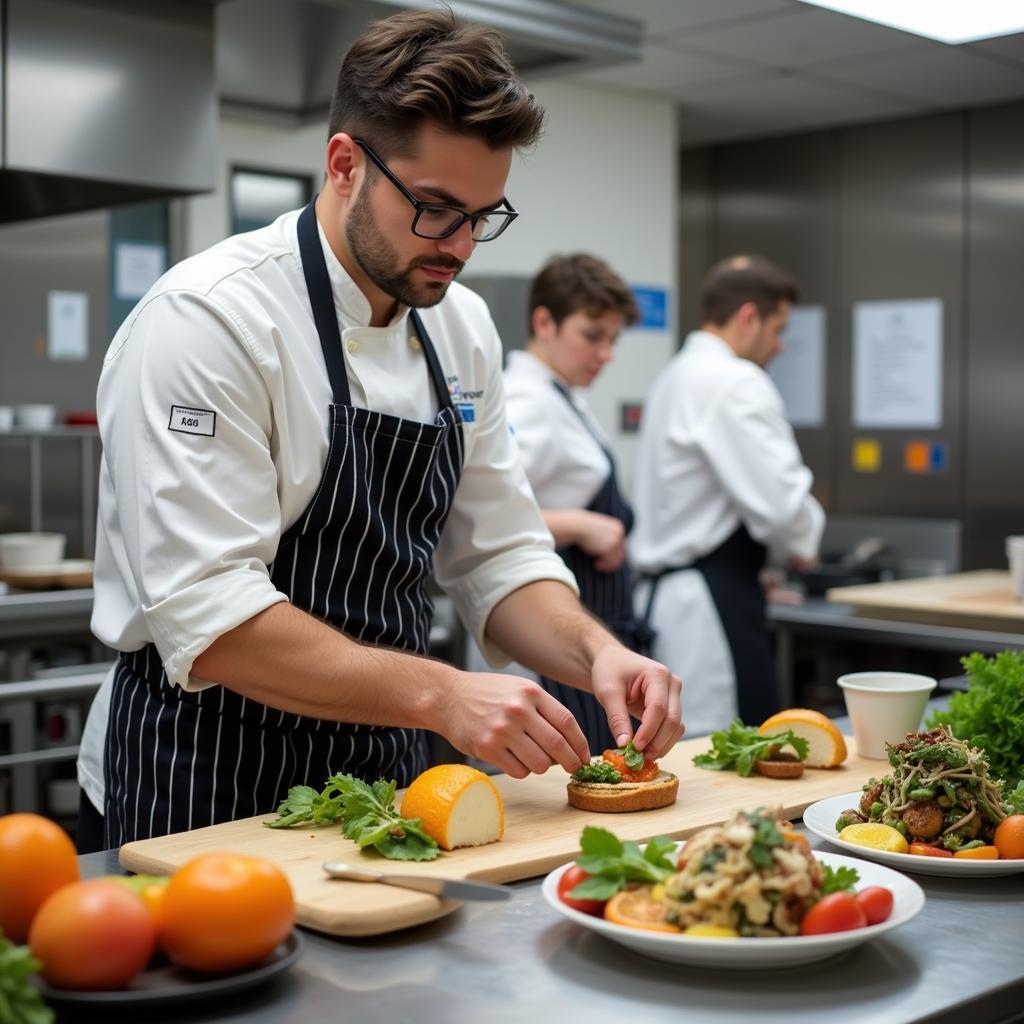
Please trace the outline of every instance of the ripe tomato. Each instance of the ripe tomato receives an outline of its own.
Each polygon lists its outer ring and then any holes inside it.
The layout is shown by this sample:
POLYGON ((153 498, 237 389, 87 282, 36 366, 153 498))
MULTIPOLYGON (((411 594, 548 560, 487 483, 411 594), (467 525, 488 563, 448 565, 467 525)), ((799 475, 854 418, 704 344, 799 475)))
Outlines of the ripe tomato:
POLYGON ((925 843, 919 842, 912 842, 908 848, 908 853, 914 855, 936 857, 943 857, 952 858, 952 852, 940 847, 925 843))
POLYGON ((866 926, 867 918, 865 911, 853 895, 847 892, 836 892, 821 898, 807 913, 801 922, 800 935, 819 935, 857 929, 866 926))
POLYGON ((101 878, 67 885, 50 896, 37 913, 30 929, 29 944, 32 954, 42 962, 42 975, 51 984, 59 988, 83 990, 109 990, 122 988, 147 965, 156 948, 156 926, 140 898, 124 886, 101 878))
POLYGON ((1019 859, 1024 858, 1024 815, 1016 814, 1005 818, 996 828, 993 842, 998 851, 1000 859, 1019 859))
POLYGON ((0 817, 0 929, 7 938, 16 943, 24 943, 28 935, 31 922, 38 909, 54 891, 80 879, 75 847, 66 832, 49 819, 31 813, 18 813, 0 817))
POLYGON ((568 894, 578 885, 591 876, 577 865, 573 865, 564 872, 559 881, 557 889, 558 896, 566 905, 584 913, 599 915, 603 913, 606 901, 599 900, 573 899, 568 894))
POLYGON ((643 766, 638 769, 631 769, 626 765, 624 755, 618 754, 614 749, 603 751, 602 759, 614 766, 620 773, 623 781, 628 782, 637 782, 652 781, 658 778, 659 770, 657 762, 645 760, 643 766))
POLYGON ((865 913, 868 925, 878 924, 888 919, 892 912, 894 900, 892 892, 887 888, 875 886, 863 889, 857 892, 855 898, 865 913))
POLYGON ((161 907, 160 943, 173 961, 194 970, 214 973, 234 970, 255 963, 269 954, 288 935, 294 924, 295 908, 291 886, 282 871, 269 861, 255 857, 225 852, 212 852, 190 860, 173 875, 163 896, 161 907))

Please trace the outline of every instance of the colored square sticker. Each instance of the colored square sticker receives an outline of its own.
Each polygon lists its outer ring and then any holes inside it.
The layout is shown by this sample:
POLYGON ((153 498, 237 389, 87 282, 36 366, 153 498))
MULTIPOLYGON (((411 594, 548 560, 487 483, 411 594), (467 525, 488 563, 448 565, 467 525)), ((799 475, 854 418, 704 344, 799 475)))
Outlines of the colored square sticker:
POLYGON ((932 473, 938 473, 945 472, 948 467, 948 448, 946 442, 933 442, 930 447, 930 466, 932 473))
POLYGON ((852 463, 855 471, 865 473, 876 472, 880 470, 882 461, 881 446, 879 441, 875 439, 858 439, 854 441, 852 453, 852 463))
POLYGON ((925 474, 931 472, 931 443, 924 441, 908 441, 904 448, 904 468, 906 472, 914 474, 925 474))

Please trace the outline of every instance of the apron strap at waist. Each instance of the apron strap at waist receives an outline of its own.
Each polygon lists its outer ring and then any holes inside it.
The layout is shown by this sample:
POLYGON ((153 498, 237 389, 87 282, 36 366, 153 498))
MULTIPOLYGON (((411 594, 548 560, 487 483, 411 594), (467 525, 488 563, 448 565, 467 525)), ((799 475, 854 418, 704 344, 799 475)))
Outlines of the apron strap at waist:
POLYGON ((650 588, 643 613, 639 620, 646 629, 650 630, 650 621, 657 589, 661 581, 664 577, 672 574, 697 568, 695 562, 667 567, 652 574, 639 574, 638 582, 649 582, 650 588))

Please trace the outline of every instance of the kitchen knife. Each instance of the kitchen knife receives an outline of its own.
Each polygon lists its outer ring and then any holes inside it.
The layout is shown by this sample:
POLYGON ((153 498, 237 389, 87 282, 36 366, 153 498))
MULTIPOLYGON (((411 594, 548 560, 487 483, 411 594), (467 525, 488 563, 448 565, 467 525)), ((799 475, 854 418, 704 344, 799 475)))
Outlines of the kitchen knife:
POLYGON ((432 877, 383 873, 360 867, 354 867, 343 862, 329 861, 322 865, 329 877, 361 882, 378 882, 428 893, 444 899, 465 900, 483 900, 488 901, 508 899, 512 894, 512 890, 504 886, 483 882, 438 878, 432 877))

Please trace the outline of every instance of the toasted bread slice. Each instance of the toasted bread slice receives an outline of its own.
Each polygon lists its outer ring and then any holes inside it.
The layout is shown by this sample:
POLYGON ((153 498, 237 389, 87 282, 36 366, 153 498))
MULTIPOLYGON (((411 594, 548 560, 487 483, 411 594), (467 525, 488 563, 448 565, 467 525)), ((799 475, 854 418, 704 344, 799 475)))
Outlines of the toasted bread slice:
POLYGON ((677 775, 661 770, 656 779, 645 782, 621 782, 616 784, 583 782, 571 779, 567 786, 568 801, 572 806, 589 811, 617 813, 659 808, 675 803, 679 781, 677 775))

